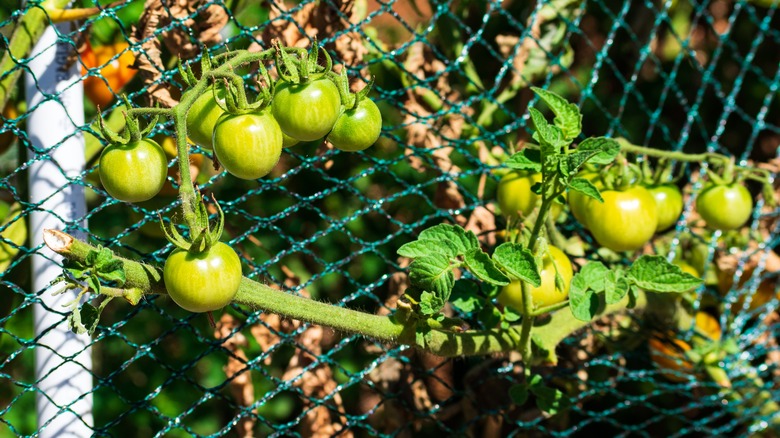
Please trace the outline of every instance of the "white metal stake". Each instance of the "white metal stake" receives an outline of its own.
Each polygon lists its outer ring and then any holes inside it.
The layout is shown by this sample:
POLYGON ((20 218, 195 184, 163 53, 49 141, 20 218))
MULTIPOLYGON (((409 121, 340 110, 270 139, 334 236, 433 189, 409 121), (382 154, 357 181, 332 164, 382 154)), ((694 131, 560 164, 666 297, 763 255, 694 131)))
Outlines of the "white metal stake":
MULTIPOLYGON (((93 435, 92 398, 93 381, 90 336, 76 335, 68 329, 62 304, 75 298, 73 291, 52 297, 53 288, 49 287, 50 282, 62 272, 60 258, 42 244, 42 231, 49 228, 63 230, 82 238, 87 237, 73 226, 85 224, 86 207, 83 187, 76 182, 85 165, 84 139, 78 128, 84 124, 83 87, 79 79, 78 63, 67 63, 72 46, 58 40, 55 28, 49 26, 31 53, 25 78, 26 98, 31 112, 27 120, 28 132, 34 150, 29 150, 28 155, 32 162, 29 168, 29 182, 30 202, 39 207, 30 214, 31 247, 42 247, 32 259, 33 290, 40 291, 41 304, 34 307, 34 322, 37 341, 35 350, 36 398, 39 438, 86 437, 93 435)), ((64 33, 67 26, 59 28, 64 33)))

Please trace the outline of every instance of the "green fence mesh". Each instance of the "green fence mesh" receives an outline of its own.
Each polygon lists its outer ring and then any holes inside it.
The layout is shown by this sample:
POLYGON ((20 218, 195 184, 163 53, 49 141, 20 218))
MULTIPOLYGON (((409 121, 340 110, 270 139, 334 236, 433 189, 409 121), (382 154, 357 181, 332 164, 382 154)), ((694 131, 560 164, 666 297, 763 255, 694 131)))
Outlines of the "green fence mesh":
MULTIPOLYGON (((240 254, 247 276, 316 299, 370 312, 390 313, 406 281, 396 250, 426 227, 444 221, 464 225, 492 243, 505 221, 493 214, 496 180, 486 157, 530 137, 527 107, 536 101, 528 86, 548 88, 578 103, 585 117, 584 135, 610 135, 659 149, 718 152, 734 156, 738 163, 776 163, 780 133, 780 1, 699 1, 556 0, 536 3, 519 1, 270 1, 147 0, 104 4, 94 17, 59 27, 57 42, 69 48, 71 61, 83 66, 88 97, 95 100, 102 83, 119 93, 115 72, 103 66, 134 57, 140 70, 122 89, 136 106, 175 101, 182 88, 175 59, 199 60, 203 43, 215 54, 227 47, 259 49, 277 37, 292 45, 306 46, 315 35, 335 59, 363 82, 375 75, 374 96, 384 115, 381 141, 367 151, 348 155, 315 141, 286 150, 273 174, 259 181, 241 181, 211 168, 210 151, 197 149, 198 187, 220 198, 227 218, 226 239, 240 254), (117 43, 119 51, 104 57, 99 47, 117 43)), ((523 378, 518 355, 444 359, 233 305, 217 316, 216 329, 204 317, 183 311, 166 298, 147 298, 137 306, 114 302, 107 307, 92 338, 94 423, 89 425, 95 436, 275 436, 546 435, 683 436, 748 434, 777 425, 780 413, 761 410, 766 398, 780 400, 780 363, 777 272, 768 262, 780 249, 780 209, 767 209, 759 199, 751 223, 751 237, 733 242, 737 281, 725 295, 709 284, 696 291, 695 307, 717 306, 724 337, 735 338, 739 349, 721 364, 735 385, 730 398, 712 381, 691 375, 669 376, 652 365, 645 340, 617 345, 609 334, 632 325, 630 316, 601 321, 563 342, 557 366, 542 367, 537 371, 572 397, 572 408, 555 416, 513 404, 506 389, 523 378)), ((19 225, 40 205, 29 202, 26 171, 35 161, 47 159, 47 151, 35 151, 25 130, 24 92, 14 84, 16 112, 4 111, 0 137, 14 145, 0 156, 0 198, 18 206, 3 223, 0 285, 0 436, 35 435, 45 430, 34 415, 38 388, 34 360, 38 345, 31 312, 43 292, 31 287, 30 261, 42 248, 30 246, 19 225)), ((177 207, 174 159, 171 163, 170 190, 153 201, 132 205, 118 202, 104 192, 97 177, 96 106, 86 100, 86 167, 75 182, 87 191, 88 239, 129 257, 161 263, 172 248, 157 231, 158 212, 170 219, 177 207)), ((15 25, 36 3, 21 7, 13 0, 2 5, 2 47, 7 47, 15 25)), ((682 218, 663 250, 672 257, 689 230, 693 199, 689 198, 682 218)), ((110 94, 100 108, 110 124, 121 120, 120 106, 110 94)), ((692 235, 707 247, 703 257, 712 261, 719 236, 692 235)), ((561 223, 564 234, 591 239, 574 221, 561 223)), ((0 79, 27 69, 26 58, 17 58, 0 79)), ((695 191, 702 185, 699 167, 685 169, 695 191)), ((160 141, 173 133, 169 123, 154 130, 160 141)), ((476 326, 477 318, 453 312, 476 326)))

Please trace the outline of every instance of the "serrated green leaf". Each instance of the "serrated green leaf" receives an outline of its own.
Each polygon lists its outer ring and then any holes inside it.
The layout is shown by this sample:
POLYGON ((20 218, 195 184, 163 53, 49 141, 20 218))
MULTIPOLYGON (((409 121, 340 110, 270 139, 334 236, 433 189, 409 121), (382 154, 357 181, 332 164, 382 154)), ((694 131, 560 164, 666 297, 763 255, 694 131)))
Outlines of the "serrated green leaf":
POLYGON ((565 138, 563 133, 558 127, 548 123, 543 114, 534 108, 529 108, 529 113, 536 130, 533 135, 534 140, 539 143, 542 152, 542 156, 545 156, 560 152, 561 148, 569 144, 565 138))
POLYGON ((506 242, 497 247, 494 252, 493 257, 494 261, 512 276, 520 280, 525 281, 536 287, 541 286, 541 278, 533 254, 521 245, 516 243, 506 242))
POLYGON ((579 273, 572 278, 569 294, 570 306, 569 306, 574 317, 582 321, 590 321, 599 312, 600 302, 598 296, 592 289, 587 286, 585 278, 579 273))
POLYGON ((606 276, 610 270, 600 262, 591 261, 584 266, 583 267, 578 274, 583 278, 585 286, 593 290, 597 293, 603 292, 605 288, 604 284, 606 276))
POLYGON ((580 153, 587 153, 588 157, 586 161, 593 164, 602 165, 607 165, 613 162, 619 153, 620 151, 620 145, 616 140, 604 137, 591 137, 586 139, 578 145, 576 151, 580 153))
POLYGON ((475 234, 471 231, 467 231, 461 227, 456 225, 440 224, 422 231, 419 236, 419 240, 449 241, 457 250, 457 255, 463 255, 467 252, 475 248, 479 248, 479 242, 475 234))
POLYGON ((481 307, 482 299, 479 294, 479 288, 477 284, 472 281, 465 280, 461 280, 455 283, 450 299, 451 305, 463 313, 468 314, 481 307))
POLYGON ((460 249, 453 243, 448 240, 441 240, 420 239, 407 243, 403 245, 397 250, 397 254, 404 257, 414 258, 423 257, 433 253, 442 254, 451 257, 457 256, 460 249))
POLYGON ((421 295, 419 304, 421 313, 428 316, 433 315, 439 312, 444 306, 446 301, 442 299, 439 295, 425 291, 421 295))
POLYGON ((78 334, 83 334, 87 332, 87 330, 84 326, 81 321, 81 313, 79 309, 75 309, 67 316, 68 329, 72 331, 73 333, 78 334))
POLYGON ((702 280, 682 271, 679 266, 670 263, 662 256, 644 255, 633 263, 627 274, 628 280, 645 291, 663 293, 679 293, 688 291, 700 285, 702 280))
POLYGON ((411 263, 409 277, 411 285, 421 290, 430 292, 436 294, 443 301, 447 301, 454 285, 454 277, 450 263, 449 258, 440 254, 430 254, 430 255, 416 259, 411 263))
POLYGON ((84 264, 87 266, 94 266, 99 254, 99 250, 103 248, 98 246, 98 250, 90 250, 85 258, 85 260, 84 264))
POLYGON ((512 400, 516 405, 521 406, 526 403, 529 393, 527 385, 517 384, 510 387, 509 391, 509 395, 512 400))
POLYGON ((106 265, 112 263, 113 259, 113 255, 112 251, 107 248, 100 248, 100 251, 98 253, 94 262, 94 265, 99 272, 106 265))
POLYGON ((591 198, 598 200, 599 202, 603 202, 603 199, 597 187, 591 183, 587 178, 576 177, 572 178, 568 185, 568 188, 575 191, 583 194, 591 198))
POLYGON ((88 277, 87 277, 86 281, 90 288, 95 294, 99 294, 101 290, 101 285, 99 279, 96 274, 93 273, 93 274, 88 277))
POLYGON ((556 389, 540 384, 530 386, 530 390, 536 397, 536 404, 539 409, 551 415, 555 415, 571 407, 571 402, 566 394, 556 389))
POLYGON ((541 169, 541 165, 539 161, 538 162, 539 157, 537 156, 535 161, 525 152, 530 150, 525 148, 523 151, 518 152, 513 155, 507 160, 504 163, 505 166, 511 169, 518 170, 529 170, 535 172, 539 172, 541 169))
POLYGON ((571 140, 575 138, 580 134, 582 127, 582 116, 577 106, 555 93, 535 87, 531 88, 551 109, 555 115, 554 123, 562 132, 567 140, 571 140))
POLYGON ((98 276, 105 281, 110 282, 115 282, 119 286, 123 286, 126 280, 125 272, 123 263, 117 259, 113 259, 112 261, 104 264, 100 267, 97 273, 98 276))
POLYGON ((607 304, 614 304, 619 302, 627 295, 630 286, 627 280, 626 280, 622 271, 616 271, 609 271, 605 278, 604 287, 605 285, 604 292, 605 300, 607 304))
POLYGON ((82 278, 89 269, 90 268, 78 267, 69 267, 64 269, 66 271, 75 278, 77 279, 82 278))
POLYGON ((82 326, 87 334, 92 334, 96 328, 99 321, 100 311, 89 303, 84 303, 80 310, 80 319, 82 326))
POLYGON ((508 285, 510 281, 498 268, 495 263, 488 254, 477 248, 465 254, 464 260, 465 264, 469 271, 479 279, 485 282, 501 286, 508 285))

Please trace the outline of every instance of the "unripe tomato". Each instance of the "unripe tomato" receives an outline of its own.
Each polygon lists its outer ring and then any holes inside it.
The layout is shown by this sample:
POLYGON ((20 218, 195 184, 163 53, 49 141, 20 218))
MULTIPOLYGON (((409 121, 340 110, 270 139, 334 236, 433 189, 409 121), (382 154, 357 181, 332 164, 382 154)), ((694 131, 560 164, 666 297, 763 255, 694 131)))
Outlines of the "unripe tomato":
POLYGON ((505 174, 499 182, 497 190, 497 200, 502 213, 508 217, 528 216, 534 209, 540 198, 540 196, 534 193, 531 189, 534 184, 541 182, 542 178, 541 173, 533 173, 522 171, 512 171, 505 174))
POLYGON ((280 159, 283 141, 282 133, 277 122, 267 109, 257 113, 250 113, 234 115, 225 114, 218 119, 213 136, 214 151, 219 161, 229 173, 239 178, 251 180, 265 176, 270 172, 280 159))
POLYGON ((684 206, 683 197, 678 187, 673 184, 662 184, 664 185, 651 186, 647 188, 655 198, 658 209, 658 224, 655 232, 660 232, 665 230, 674 225, 680 217, 684 206))
POLYGON ((207 250, 196 254, 178 249, 171 254, 166 260, 163 271, 164 282, 169 295, 180 307, 192 312, 204 312, 218 310, 231 302, 238 290, 242 278, 241 263, 239 258, 233 249, 225 243, 218 242, 207 250))
POLYGON ((753 207, 752 198, 749 191, 741 183, 734 183, 727 185, 721 185, 708 183, 696 199, 696 205, 697 211, 710 229, 726 231, 736 229, 744 225, 750 217, 753 207))
POLYGON ((648 190, 640 186, 635 186, 624 190, 606 190, 601 192, 604 203, 591 199, 587 201, 585 222, 596 240, 600 245, 615 251, 631 251, 639 249, 651 239, 657 227, 658 219, 658 211, 655 200, 648 190))
POLYGON ((143 139, 136 142, 131 142, 125 145, 119 144, 113 144, 106 147, 101 154, 99 165, 100 179, 104 189, 113 197, 124 202, 139 202, 148 200, 155 196, 161 189, 166 180, 168 162, 165 153, 160 145, 150 139, 143 139))
MULTIPOLYGON (((549 253, 544 255, 540 275, 542 284, 538 287, 529 286, 535 308, 547 307, 562 302, 567 298, 573 274, 571 262, 561 250, 552 246, 548 246, 549 253), (555 287, 556 266, 565 286, 563 290, 555 287)), ((518 311, 523 311, 522 289, 520 281, 513 281, 508 285, 504 287, 498 297, 499 302, 518 311)))
POLYGON ((88 45, 81 55, 82 65, 82 75, 87 75, 87 69, 94 68, 99 68, 100 76, 87 76, 84 80, 84 91, 86 96, 96 105, 104 108, 110 104, 121 90, 137 73, 136 69, 130 68, 135 62, 135 57, 127 42, 121 41, 111 45, 92 47, 88 45), (113 59, 116 55, 120 55, 113 59))
POLYGON ((213 135, 215 126, 218 120, 224 113, 219 104, 224 105, 225 94, 225 90, 221 88, 217 88, 216 93, 219 103, 215 100, 213 91, 209 88, 205 93, 197 97, 187 114, 186 121, 188 136, 194 143, 206 149, 213 149, 213 135))
POLYGON ((284 148, 286 148, 291 147, 297 145, 300 141, 282 132, 283 142, 282 144, 284 148))
POLYGON ((328 135, 328 139, 334 147, 343 151, 354 152, 363 150, 373 145, 377 140, 381 134, 382 122, 381 114, 376 104, 368 98, 360 100, 356 108, 346 109, 340 114, 331 131, 328 135))
POLYGON ((327 79, 319 79, 297 85, 282 80, 276 85, 272 105, 272 112, 282 131, 289 136, 302 141, 312 141, 322 138, 331 131, 339 116, 341 107, 341 101, 338 89, 334 83, 327 79))
MULTIPOLYGON (((586 208, 588 202, 591 198, 577 191, 572 190, 568 192, 568 203, 572 214, 578 222, 587 228, 586 217, 587 219, 586 208)), ((576 176, 586 179, 596 186, 599 190, 603 190, 603 185, 597 173, 583 172, 576 176)))

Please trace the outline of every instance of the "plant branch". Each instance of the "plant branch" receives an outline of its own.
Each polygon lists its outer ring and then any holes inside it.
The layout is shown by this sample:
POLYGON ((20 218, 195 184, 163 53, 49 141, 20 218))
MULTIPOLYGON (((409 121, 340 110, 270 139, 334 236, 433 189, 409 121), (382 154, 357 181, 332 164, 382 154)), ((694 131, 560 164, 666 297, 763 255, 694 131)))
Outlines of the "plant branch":
MULTIPOLYGON (((418 338, 414 325, 404 325, 393 316, 379 316, 300 297, 244 277, 241 283, 234 302, 265 311, 276 313, 285 317, 330 327, 343 332, 358 334, 381 341, 414 346, 443 357, 470 355, 485 355, 516 350, 520 348, 518 337, 519 327, 513 326, 508 329, 470 330, 463 331, 433 328, 424 336, 418 338)), ((551 352, 566 337, 590 323, 575 319, 569 311, 564 310, 552 314, 545 324, 537 324, 533 331, 533 340, 543 348, 551 352)), ((126 280, 123 287, 127 289, 137 288, 145 294, 166 294, 161 268, 116 256, 123 264, 126 280)), ((75 261, 84 261, 89 253, 97 248, 65 233, 55 230, 44 230, 44 243, 57 253, 75 261)), ((616 313, 626 308, 627 299, 618 304, 608 306, 601 315, 616 313)), ((645 302, 642 295, 636 307, 642 308, 645 302)))

